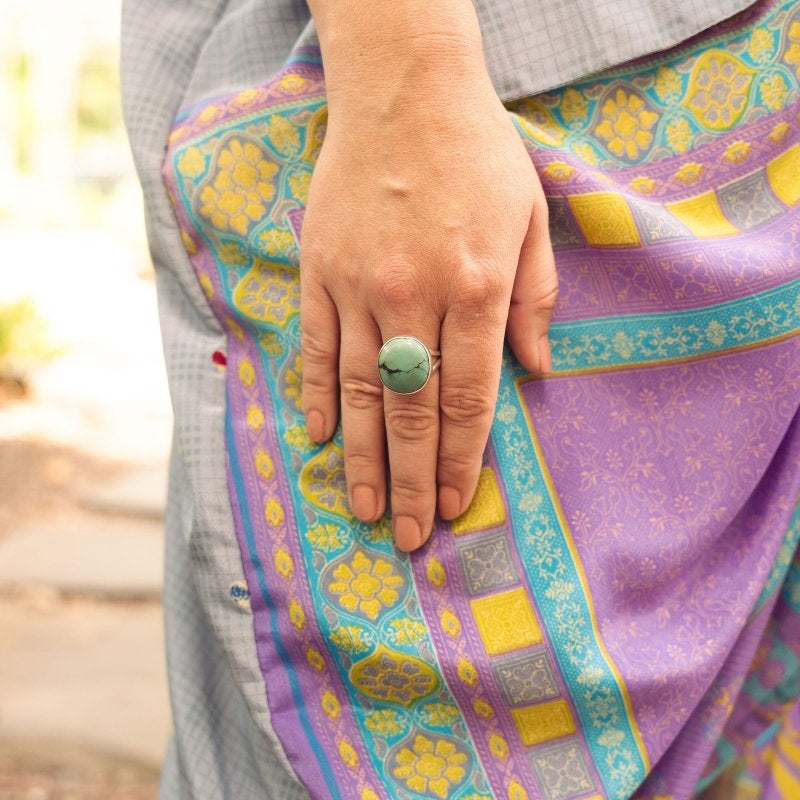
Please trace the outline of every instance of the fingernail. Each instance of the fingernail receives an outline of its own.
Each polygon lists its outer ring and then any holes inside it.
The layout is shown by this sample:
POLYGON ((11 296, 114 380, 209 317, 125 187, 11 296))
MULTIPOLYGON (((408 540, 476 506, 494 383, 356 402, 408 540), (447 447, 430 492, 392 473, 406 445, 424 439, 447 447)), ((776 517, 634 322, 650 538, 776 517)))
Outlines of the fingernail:
POLYGON ((315 441, 319 441, 323 439, 324 435, 324 417, 317 409, 311 409, 306 416, 306 425, 311 439, 315 441))
POLYGON ((458 490, 449 486, 441 486, 439 489, 439 513, 442 518, 448 520, 455 518, 459 515, 461 508, 461 496, 458 490))
POLYGON ((408 552, 415 549, 421 545, 422 541, 422 535, 420 526, 415 518, 408 516, 399 516, 394 518, 394 530, 395 542, 398 549, 402 551, 408 552))
POLYGON ((544 333, 539 340, 539 345, 540 365, 542 373, 552 373, 552 363, 551 352, 548 335, 544 333))
POLYGON ((352 509, 357 517, 364 520, 373 520, 377 511, 377 496, 374 490, 371 486, 363 484, 357 484, 353 490, 353 507, 352 509))

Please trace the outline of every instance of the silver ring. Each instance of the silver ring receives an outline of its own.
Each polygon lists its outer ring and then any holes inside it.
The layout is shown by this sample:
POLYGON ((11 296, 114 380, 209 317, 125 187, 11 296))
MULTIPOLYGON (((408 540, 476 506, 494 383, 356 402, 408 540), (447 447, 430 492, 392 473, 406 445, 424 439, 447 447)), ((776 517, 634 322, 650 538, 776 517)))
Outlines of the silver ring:
POLYGON ((428 348, 420 339, 407 335, 393 336, 385 342, 379 352, 377 362, 379 377, 385 387, 396 394, 413 394, 423 389, 433 373, 441 364, 440 351, 428 348))

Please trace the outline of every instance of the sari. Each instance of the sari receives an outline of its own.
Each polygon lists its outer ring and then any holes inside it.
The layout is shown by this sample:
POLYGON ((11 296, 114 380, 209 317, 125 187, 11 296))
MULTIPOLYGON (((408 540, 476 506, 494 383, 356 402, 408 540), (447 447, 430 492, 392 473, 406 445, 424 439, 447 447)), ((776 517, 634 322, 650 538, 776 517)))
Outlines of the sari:
POLYGON ((301 408, 299 241, 310 178, 324 138, 327 108, 319 49, 299 45, 268 81, 181 109, 172 126, 162 172, 180 235, 208 311, 225 332, 224 345, 207 353, 207 368, 224 379, 226 489, 209 499, 230 511, 243 578, 231 581, 226 602, 247 618, 260 672, 244 693, 265 695, 270 718, 258 720, 310 797, 361 800, 429 798, 467 800, 686 800, 728 771, 731 797, 796 798, 800 796, 800 218, 800 5, 792 0, 763 0, 680 44, 550 90, 504 103, 542 179, 561 290, 550 328, 553 374, 535 379, 505 348, 495 414, 474 499, 459 519, 437 523, 428 544, 409 555, 394 550, 388 517, 371 524, 358 521, 347 506, 341 431, 321 446, 308 439, 301 408))

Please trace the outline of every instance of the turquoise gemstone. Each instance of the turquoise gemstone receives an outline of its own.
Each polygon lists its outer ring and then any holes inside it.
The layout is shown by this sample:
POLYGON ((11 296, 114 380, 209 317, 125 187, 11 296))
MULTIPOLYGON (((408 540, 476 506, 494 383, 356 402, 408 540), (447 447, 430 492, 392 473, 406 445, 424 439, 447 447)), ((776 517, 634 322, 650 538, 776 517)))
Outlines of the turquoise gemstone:
POLYGON ((379 374, 383 384, 393 391, 400 393, 411 393, 417 391, 423 387, 427 381, 430 374, 431 365, 428 353, 425 347, 419 340, 409 336, 399 336, 388 340, 381 348, 378 359, 379 374))

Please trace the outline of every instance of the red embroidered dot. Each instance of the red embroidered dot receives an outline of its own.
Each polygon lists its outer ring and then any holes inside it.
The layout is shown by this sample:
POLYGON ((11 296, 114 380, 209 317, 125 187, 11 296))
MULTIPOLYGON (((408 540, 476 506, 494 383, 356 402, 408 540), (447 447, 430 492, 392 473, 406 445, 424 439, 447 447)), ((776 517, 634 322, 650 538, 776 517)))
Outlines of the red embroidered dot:
POLYGON ((225 354, 218 350, 213 352, 212 357, 212 362, 220 366, 226 366, 227 360, 225 354))

